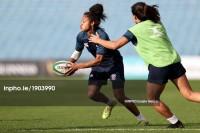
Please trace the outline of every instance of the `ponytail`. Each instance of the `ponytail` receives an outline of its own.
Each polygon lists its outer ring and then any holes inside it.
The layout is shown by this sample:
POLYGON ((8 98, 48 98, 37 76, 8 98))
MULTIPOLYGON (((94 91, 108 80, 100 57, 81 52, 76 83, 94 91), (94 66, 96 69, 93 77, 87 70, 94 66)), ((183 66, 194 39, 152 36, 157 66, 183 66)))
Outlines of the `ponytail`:
POLYGON ((155 23, 160 23, 160 15, 158 9, 157 10, 158 6, 156 5, 151 5, 153 6, 148 5, 143 2, 139 2, 135 4, 131 7, 132 14, 138 17, 138 19, 142 21, 149 20, 153 21, 155 23))
POLYGON ((84 15, 88 16, 88 17, 92 23, 93 20, 95 24, 94 25, 95 28, 99 27, 99 26, 101 22, 102 21, 106 21, 104 20, 108 17, 103 13, 104 11, 103 6, 101 4, 97 4, 93 5, 92 7, 90 7, 89 11, 84 13, 84 15))

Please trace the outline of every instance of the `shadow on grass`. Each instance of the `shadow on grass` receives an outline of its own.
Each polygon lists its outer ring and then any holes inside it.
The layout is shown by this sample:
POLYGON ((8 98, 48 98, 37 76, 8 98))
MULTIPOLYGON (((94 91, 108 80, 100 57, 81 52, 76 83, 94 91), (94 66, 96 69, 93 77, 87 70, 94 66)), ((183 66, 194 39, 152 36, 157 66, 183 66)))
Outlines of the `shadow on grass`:
MULTIPOLYGON (((128 125, 111 125, 105 126, 107 125, 101 126, 85 126, 69 127, 61 127, 39 128, 17 128, 5 130, 6 129, 2 130, 0 128, 0 131, 12 132, 14 131, 18 132, 23 131, 28 131, 26 132, 33 131, 74 131, 89 130, 93 131, 98 130, 107 130, 105 129, 112 130, 122 130, 120 129, 129 130, 134 129, 138 130, 143 129, 149 130, 147 129, 167 129, 165 128, 169 125, 167 124, 151 124, 147 126, 139 126, 130 124, 128 125)), ((199 127, 200 123, 186 123, 184 124, 185 128, 183 129, 200 129, 199 127)), ((34 119, 37 120, 41 120, 39 119, 34 119)), ((21 121, 20 118, 19 121, 21 121)), ((2 121, 1 119, 0 121, 2 121)), ((16 119, 15 121, 17 121, 16 119)))
MULTIPOLYGON (((183 123, 185 129, 186 128, 192 128, 196 127, 196 128, 200 129, 199 127, 200 123, 183 123)), ((158 124, 154 123, 156 124, 150 124, 146 127, 151 127, 158 128, 162 127, 166 127, 170 124, 158 124)), ((141 127, 141 126, 140 125, 140 127, 141 127)), ((144 126, 143 125, 143 127, 144 127, 144 126)))

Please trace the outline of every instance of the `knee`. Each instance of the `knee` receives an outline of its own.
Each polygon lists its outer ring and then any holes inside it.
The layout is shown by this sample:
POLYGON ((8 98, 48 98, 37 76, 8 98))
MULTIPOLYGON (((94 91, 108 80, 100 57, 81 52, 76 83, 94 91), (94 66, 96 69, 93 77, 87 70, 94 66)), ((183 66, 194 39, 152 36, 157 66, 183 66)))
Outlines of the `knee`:
POLYGON ((88 97, 93 100, 94 100, 97 94, 97 92, 92 91, 88 91, 88 97))
POLYGON ((122 103, 123 104, 124 103, 126 99, 124 95, 116 94, 114 95, 118 102, 122 103))
POLYGON ((147 95, 147 100, 160 100, 160 96, 152 95, 147 95))
POLYGON ((160 102, 159 102, 160 100, 160 96, 152 95, 147 95, 147 97, 148 103, 153 104, 151 105, 157 108, 156 106, 158 106, 160 102))

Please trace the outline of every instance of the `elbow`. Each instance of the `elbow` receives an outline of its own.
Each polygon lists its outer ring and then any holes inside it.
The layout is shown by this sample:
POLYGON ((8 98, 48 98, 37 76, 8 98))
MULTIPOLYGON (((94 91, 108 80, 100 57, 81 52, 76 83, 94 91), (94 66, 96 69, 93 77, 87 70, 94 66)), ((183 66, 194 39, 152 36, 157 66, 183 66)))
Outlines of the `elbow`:
POLYGON ((117 48, 114 44, 111 48, 113 50, 117 50, 118 48, 118 46, 117 48))
POLYGON ((98 61, 94 64, 96 65, 100 65, 101 61, 98 61))
POLYGON ((95 66, 100 65, 103 59, 101 58, 97 58, 94 64, 95 66))
POLYGON ((114 42, 114 45, 111 45, 111 49, 114 50, 118 50, 116 49, 120 48, 118 43, 116 42, 114 42))

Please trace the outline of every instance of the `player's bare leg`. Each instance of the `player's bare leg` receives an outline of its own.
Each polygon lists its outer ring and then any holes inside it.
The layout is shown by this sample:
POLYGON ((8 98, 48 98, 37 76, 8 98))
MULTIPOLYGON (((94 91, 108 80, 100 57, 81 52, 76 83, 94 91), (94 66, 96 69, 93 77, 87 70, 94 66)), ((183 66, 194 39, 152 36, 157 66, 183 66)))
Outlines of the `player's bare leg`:
POLYGON ((100 89, 101 87, 94 85, 89 85, 88 88, 88 97, 93 100, 97 102, 107 103, 109 99, 109 98, 104 95, 104 94, 100 92, 100 89))
POLYGON ((150 100, 157 100, 161 102, 158 104, 154 104, 154 103, 152 104, 156 110, 157 111, 166 118, 169 118, 173 116, 173 115, 169 108, 161 101, 160 100, 160 96, 163 91, 165 87, 165 84, 161 85, 156 84, 147 82, 147 99, 150 100))
POLYGON ((185 98, 190 101, 196 102, 200 102, 200 92, 193 92, 191 87, 186 76, 187 75, 182 75, 182 76, 176 79, 172 80, 172 82, 176 85, 180 92, 183 96, 185 98))
POLYGON ((169 107, 160 100, 160 96, 163 91, 165 87, 165 84, 163 84, 161 85, 148 82, 147 83, 147 96, 148 100, 156 100, 160 101, 159 104, 155 103, 152 104, 156 111, 160 113, 163 116, 169 121, 172 123, 167 127, 170 128, 183 128, 183 125, 181 121, 174 115, 173 114, 170 110, 169 107))
POLYGON ((118 101, 119 102, 127 108, 130 112, 134 114, 139 121, 138 126, 139 124, 142 125, 147 126, 149 123, 145 118, 140 112, 134 103, 128 103, 124 101, 129 100, 130 100, 129 98, 125 96, 125 93, 123 88, 118 88, 120 89, 113 89, 113 92, 115 97, 118 101))
POLYGON ((131 100, 129 98, 125 96, 124 91, 124 89, 120 89, 122 88, 118 89, 113 89, 113 92, 115 97, 118 101, 119 102, 123 105, 131 112, 136 116, 138 116, 140 113, 138 109, 134 103, 128 103, 124 102, 127 100, 131 100))
POLYGON ((102 93, 100 91, 101 86, 91 85, 89 85, 88 88, 88 97, 93 100, 97 102, 101 102, 107 104, 107 105, 103 112, 102 117, 104 119, 108 119, 106 118, 110 117, 112 109, 116 106, 117 102, 114 100, 112 100, 107 97, 102 93))

